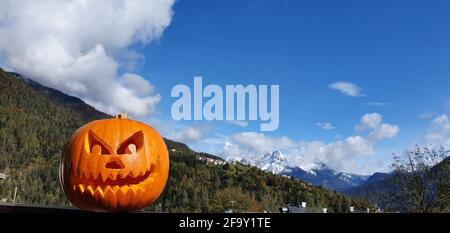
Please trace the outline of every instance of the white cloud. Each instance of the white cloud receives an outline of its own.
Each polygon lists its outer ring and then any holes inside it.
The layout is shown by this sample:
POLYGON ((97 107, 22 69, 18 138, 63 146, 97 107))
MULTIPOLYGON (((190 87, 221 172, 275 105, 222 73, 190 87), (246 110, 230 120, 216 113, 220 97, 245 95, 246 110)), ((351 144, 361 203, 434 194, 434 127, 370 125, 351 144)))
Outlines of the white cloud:
POLYGON ((196 142, 202 139, 203 139, 204 135, 203 129, 192 125, 193 126, 189 126, 181 130, 173 132, 172 136, 170 138, 176 141, 181 141, 179 142, 187 143, 196 142))
POLYGON ((147 123, 158 129, 162 136, 168 139, 180 142, 189 144, 189 146, 199 146, 196 144, 204 144, 212 142, 209 137, 213 129, 212 125, 208 124, 199 124, 183 125, 173 120, 166 120, 156 117, 152 117, 146 121, 147 123))
POLYGON ((122 75, 120 79, 121 83, 125 88, 132 89, 135 91, 137 96, 144 97, 148 95, 149 94, 153 93, 155 88, 145 79, 138 75, 131 73, 126 73, 122 75))
POLYGON ((450 148, 450 123, 449 118, 447 114, 443 114, 439 116, 435 118, 434 118, 429 127, 427 134, 425 138, 427 143, 432 144, 438 146, 443 146, 447 148, 450 148))
POLYGON ((248 127, 248 123, 247 121, 233 120, 229 120, 231 121, 226 121, 226 122, 240 127, 244 127, 244 128, 248 127))
POLYGON ((261 133, 251 132, 238 133, 226 138, 224 147, 221 155, 226 158, 229 157, 241 157, 250 160, 256 157, 264 155, 265 153, 277 150, 281 150, 287 157, 291 166, 299 166, 303 168, 307 168, 319 162, 324 162, 332 168, 341 171, 352 172, 362 174, 368 174, 375 171, 379 168, 378 165, 369 164, 369 162, 361 163, 361 161, 370 160, 375 154, 375 147, 377 142, 382 139, 391 138, 397 134, 399 130, 398 126, 383 123, 382 116, 377 113, 362 115, 360 124, 354 127, 370 131, 366 137, 357 135, 351 136, 344 139, 338 139, 332 142, 328 143, 321 141, 294 141, 286 137, 271 137, 261 133))
POLYGON ((374 151, 373 144, 366 139, 360 136, 351 136, 343 140, 336 141, 328 144, 321 145, 316 152, 304 157, 311 160, 320 161, 324 162, 330 166, 337 170, 349 171, 356 172, 354 166, 358 160, 368 156, 374 155, 374 151))
POLYGON ((356 126, 356 129, 359 130, 374 129, 381 125, 382 121, 382 117, 380 114, 376 113, 369 113, 371 114, 366 114, 363 116, 362 117, 360 121, 360 124, 356 126))
POLYGON ((232 135, 227 141, 229 147, 224 149, 233 149, 231 150, 226 152, 227 156, 238 156, 239 154, 243 154, 246 156, 252 156, 261 155, 270 151, 279 150, 286 148, 290 148, 296 144, 286 137, 272 138, 266 137, 263 133, 249 132, 243 132, 232 135), (235 145, 239 148, 234 149, 235 148, 230 147, 231 145, 235 145), (238 152, 238 154, 233 154, 234 152, 238 152))
POLYGON ((400 130, 398 126, 396 125, 387 124, 383 123, 383 120, 381 115, 377 113, 372 113, 368 114, 365 114, 361 119, 360 124, 355 127, 358 131, 371 130, 368 139, 375 142, 384 139, 392 138, 396 136, 400 130))
POLYGON ((384 139, 387 139, 395 137, 398 133, 399 131, 399 127, 396 125, 385 124, 381 124, 377 128, 376 127, 370 135, 370 139, 377 141, 384 139))
POLYGON ((328 122, 319 123, 321 122, 315 124, 317 125, 317 126, 325 130, 332 130, 336 128, 330 123, 328 122))
POLYGON ((436 115, 435 113, 427 111, 428 112, 425 112, 419 115, 418 118, 419 119, 423 120, 427 119, 431 119, 432 117, 436 115))
POLYGON ((173 0, 131 0, 127 1, 111 0, 90 1, 86 0, 43 0, 39 1, 23 0, 4 0, 0 9, 0 56, 7 67, 39 82, 79 97, 100 110, 113 114, 120 112, 128 112, 133 115, 141 117, 153 113, 155 106, 160 100, 160 95, 153 93, 154 87, 141 76, 132 73, 120 74, 118 69, 126 65, 127 61, 140 58, 139 54, 131 50, 130 46, 138 43, 143 44, 148 43, 159 38, 171 21, 173 0))
POLYGON ((354 97, 364 96, 363 95, 361 92, 362 89, 360 87, 353 83, 348 82, 344 82, 340 81, 342 82, 336 82, 329 85, 329 88, 340 91, 341 92, 346 95, 354 97))

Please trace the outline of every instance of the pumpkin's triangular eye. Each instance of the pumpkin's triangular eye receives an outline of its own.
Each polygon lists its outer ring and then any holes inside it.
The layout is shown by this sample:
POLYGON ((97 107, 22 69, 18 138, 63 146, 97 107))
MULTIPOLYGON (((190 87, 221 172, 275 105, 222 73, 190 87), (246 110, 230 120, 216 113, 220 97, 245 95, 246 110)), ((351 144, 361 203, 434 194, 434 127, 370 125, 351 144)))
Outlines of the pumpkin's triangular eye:
POLYGON ((110 146, 106 143, 97 135, 94 132, 90 131, 89 130, 88 137, 86 143, 87 148, 89 153, 94 154, 110 155, 111 153, 110 146))
POLYGON ((144 143, 144 136, 142 132, 143 131, 138 131, 121 143, 118 150, 117 149, 117 154, 131 154, 140 150, 142 147, 144 143))

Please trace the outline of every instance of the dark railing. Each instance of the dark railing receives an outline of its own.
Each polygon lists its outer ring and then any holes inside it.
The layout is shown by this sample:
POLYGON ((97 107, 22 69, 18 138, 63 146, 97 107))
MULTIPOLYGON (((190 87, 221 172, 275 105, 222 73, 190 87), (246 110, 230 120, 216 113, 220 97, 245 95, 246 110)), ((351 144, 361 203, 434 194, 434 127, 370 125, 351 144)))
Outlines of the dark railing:
POLYGON ((0 203, 0 213, 77 213, 84 212, 76 208, 64 207, 55 206, 41 205, 21 204, 5 203, 0 203))

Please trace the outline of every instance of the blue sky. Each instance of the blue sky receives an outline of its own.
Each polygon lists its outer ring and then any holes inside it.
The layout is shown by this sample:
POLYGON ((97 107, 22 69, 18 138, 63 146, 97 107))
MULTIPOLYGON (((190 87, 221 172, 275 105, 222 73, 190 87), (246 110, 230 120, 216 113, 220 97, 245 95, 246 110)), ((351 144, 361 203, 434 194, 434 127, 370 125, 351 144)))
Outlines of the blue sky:
MULTIPOLYGON (((422 143, 431 120, 418 118, 423 113, 441 114, 446 112, 450 99, 449 93, 450 25, 449 3, 444 1, 178 1, 174 7, 175 14, 172 22, 158 42, 138 50, 147 57, 138 65, 138 73, 150 79, 162 95, 160 110, 162 117, 169 118, 171 102, 170 91, 174 85, 182 83, 192 85, 192 76, 201 74, 205 83, 224 84, 280 84, 280 130, 264 134, 273 137, 286 136, 293 140, 320 141, 329 142, 355 134, 355 126, 364 114, 376 112, 383 116, 384 122, 397 125, 401 128, 396 137, 379 142, 376 147, 376 155, 381 161, 390 157, 392 152, 402 150, 415 143, 422 143), (363 97, 352 97, 331 89, 327 86, 338 81, 352 82, 362 88, 363 97), (317 126, 317 122, 330 122, 335 130, 324 130, 317 126), (385 103, 385 105, 371 105, 366 103, 385 103)), ((214 123, 214 131, 229 134, 244 131, 258 131, 259 124, 251 123, 247 129, 228 124, 214 123)), ((206 149, 204 145, 192 143, 197 150, 206 149)))
MULTIPOLYGON (((110 26, 117 21, 108 21, 109 14, 101 18, 103 6, 80 7, 81 17, 70 17, 74 10, 51 22, 68 22, 60 25, 44 21, 56 15, 48 13, 53 9, 60 13, 64 3, 41 2, 43 9, 35 14, 49 14, 40 21, 20 14, 5 13, 0 10, 0 31, 7 37, 0 40, 0 60, 3 66, 20 72, 43 83, 79 97, 101 110, 111 113, 121 110, 145 109, 138 118, 151 123, 167 137, 186 142, 195 149, 225 156, 257 156, 266 151, 282 149, 294 163, 303 166, 323 160, 338 170, 361 173, 385 170, 393 152, 401 152, 412 145, 429 143, 450 145, 450 125, 447 114, 450 107, 450 18, 448 1, 384 1, 334 1, 254 0, 232 1, 188 1, 156 0, 154 5, 143 4, 137 8, 130 6, 116 6, 108 1, 102 2, 120 13, 123 8, 137 21, 110 26), (271 132, 259 132, 259 122, 249 122, 248 127, 222 122, 189 121, 173 122, 170 115, 170 108, 175 99, 170 97, 171 89, 178 84, 193 85, 193 78, 197 75, 203 76, 204 85, 249 84, 280 84, 280 125, 278 130, 271 132), (114 90, 104 94, 105 98, 91 94, 109 89, 100 86, 100 80, 106 80, 103 84, 117 82, 126 102, 114 101, 114 90), (42 29, 43 35, 35 35, 33 41, 43 41, 55 46, 40 46, 13 36, 29 35, 30 31, 38 34, 26 24, 42 29), (351 96, 329 86, 337 82, 343 82, 360 88, 358 96, 351 96), (61 65, 53 78, 36 68, 31 69, 27 63, 53 68, 61 65), (51 54, 53 59, 41 60, 23 53, 26 49, 51 54), (96 77, 98 85, 86 84, 84 77, 92 75, 96 77), (322 129, 317 123, 329 123, 333 129, 322 129), (145 97, 140 94, 152 91, 160 96, 145 97), (86 21, 91 13, 96 17, 94 21, 86 21), (72 69, 81 74, 73 76, 72 69), (152 25, 143 29, 141 25, 152 25), (67 66, 74 66, 69 72, 67 66)), ((11 0, 5 12, 21 12, 23 7, 11 0)))

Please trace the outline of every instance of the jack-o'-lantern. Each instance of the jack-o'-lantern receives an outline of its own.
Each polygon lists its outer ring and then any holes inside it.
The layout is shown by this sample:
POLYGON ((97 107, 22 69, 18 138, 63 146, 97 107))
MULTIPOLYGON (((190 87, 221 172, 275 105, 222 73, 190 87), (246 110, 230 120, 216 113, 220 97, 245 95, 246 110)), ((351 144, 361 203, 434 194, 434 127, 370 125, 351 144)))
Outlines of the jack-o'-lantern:
POLYGON ((76 131, 66 146, 60 165, 60 181, 66 195, 73 204, 83 210, 96 211, 127 211, 140 210, 156 200, 164 189, 168 177, 169 159, 167 148, 162 138, 156 130, 146 124, 128 119, 123 115, 119 115, 114 118, 93 121, 83 126, 76 131))

